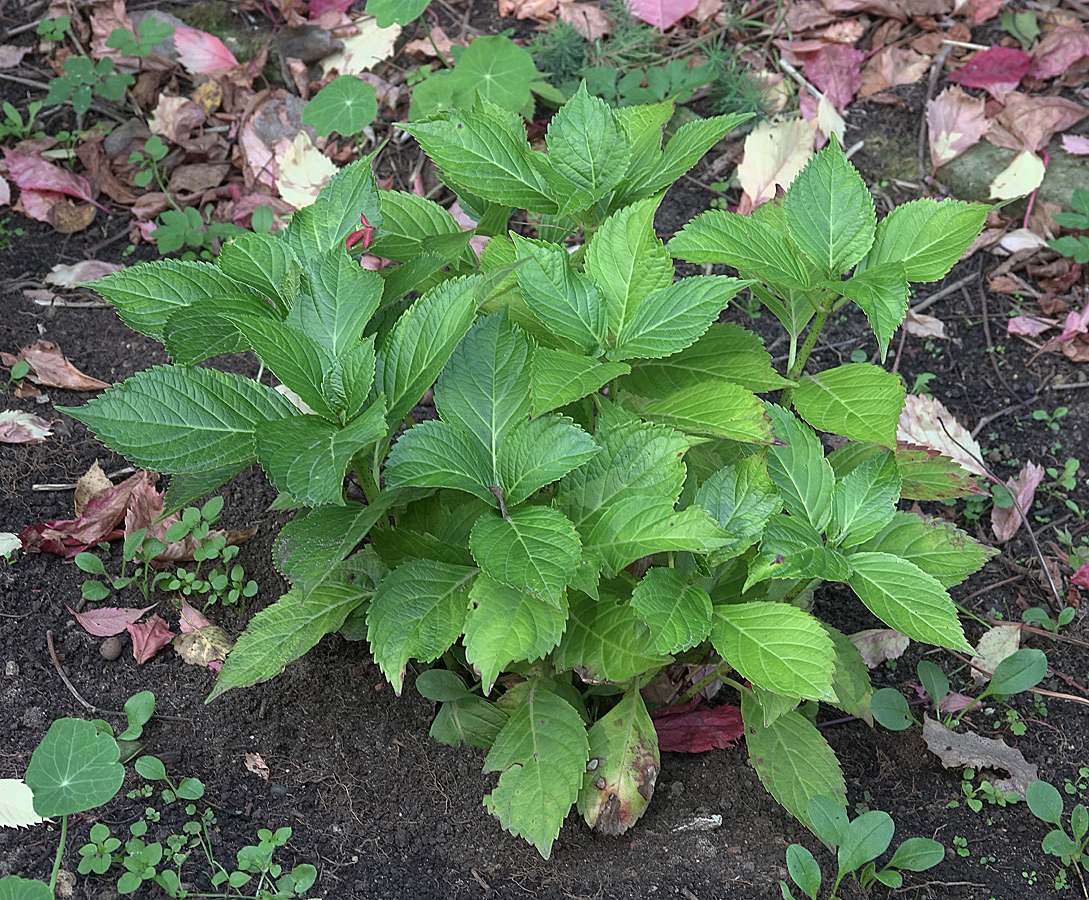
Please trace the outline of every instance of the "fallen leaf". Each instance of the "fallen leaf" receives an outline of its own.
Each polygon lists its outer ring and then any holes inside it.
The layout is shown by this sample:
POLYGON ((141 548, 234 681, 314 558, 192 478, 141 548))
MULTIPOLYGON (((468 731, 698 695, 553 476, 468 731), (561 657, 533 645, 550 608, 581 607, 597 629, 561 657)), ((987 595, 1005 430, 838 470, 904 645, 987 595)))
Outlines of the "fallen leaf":
POLYGON ((54 342, 38 339, 30 348, 21 348, 17 356, 0 352, 0 360, 9 367, 19 360, 26 360, 30 365, 29 377, 32 382, 50 387, 80 391, 93 391, 109 388, 110 384, 88 376, 77 369, 65 358, 58 345, 54 342))
POLYGON ((372 68, 390 57, 402 30, 400 26, 395 24, 385 28, 379 28, 376 19, 370 16, 365 16, 353 20, 353 25, 359 30, 356 35, 341 38, 344 49, 323 58, 320 63, 323 76, 336 69, 340 75, 350 74, 359 74, 372 68))
POLYGON ((866 63, 861 72, 860 78, 859 97, 865 97, 898 86, 914 84, 920 80, 927 74, 931 62, 930 58, 911 49, 899 47, 885 47, 872 56, 866 63))
POLYGON ((884 628, 882 629, 867 629, 849 635, 849 640, 855 645, 868 668, 873 668, 886 661, 898 659, 906 650, 910 642, 908 637, 893 629, 884 628))
POLYGON ((268 766, 259 753, 244 752, 244 763, 247 770, 261 778, 267 783, 270 778, 270 771, 268 766))
POLYGON ((51 435, 51 426, 49 422, 30 413, 16 410, 5 410, 0 412, 0 443, 15 444, 35 444, 40 442, 51 435))
MULTIPOLYGON (((982 635, 976 646, 976 655, 971 659, 972 664, 992 673, 1000 662, 1018 650, 1020 646, 1021 628, 1017 625, 999 625, 991 628, 982 635)), ((973 668, 971 674, 975 683, 981 685, 989 681, 990 676, 981 671, 973 668)))
POLYGON ((0 779, 0 827, 15 828, 27 827, 41 823, 45 820, 35 812, 33 803, 34 797, 31 789, 24 781, 16 779, 0 779))
POLYGON ((906 315, 903 325, 907 333, 915 337, 947 339, 942 321, 932 316, 916 313, 909 309, 906 315))
POLYGON ((1062 147, 1068 154, 1080 156, 1089 155, 1089 137, 1080 135, 1062 135, 1062 147))
POLYGON ((198 665, 212 668, 217 663, 221 664, 233 647, 233 641, 223 629, 214 625, 207 625, 202 628, 178 635, 173 640, 175 650, 187 664, 198 665))
POLYGON ((188 604, 187 600, 183 602, 180 612, 179 628, 182 633, 188 633, 212 625, 212 622, 200 611, 188 604))
POLYGON ((939 711, 943 713, 952 714, 957 714, 963 711, 979 708, 983 705, 976 699, 957 692, 950 692, 943 697, 939 704, 939 711))
POLYGON ((96 459, 86 472, 77 479, 74 495, 74 509, 77 516, 81 515, 87 504, 96 494, 113 488, 113 484, 102 469, 99 463, 96 459))
POLYGON ((986 477, 986 471, 981 463, 982 451, 973 437, 937 399, 930 396, 908 394, 899 420, 897 432, 898 440, 934 450, 958 463, 970 472, 986 477))
POLYGON ((404 46, 403 51, 414 59, 432 59, 439 55, 449 65, 454 65, 454 61, 449 47, 456 45, 465 46, 463 41, 453 41, 439 25, 430 29, 429 38, 422 38, 407 42, 404 46))
POLYGON ((1025 196, 1036 190, 1042 182, 1046 171, 1043 161, 1032 151, 1024 150, 1017 155, 1004 170, 995 177, 990 186, 989 200, 1010 200, 1025 196))
MULTIPOLYGON (((969 0, 965 5, 974 24, 980 24, 994 18, 999 12, 1004 4, 1005 0, 969 0)), ((957 3, 958 11, 961 4, 957 3)))
POLYGON ((125 265, 97 260, 86 260, 73 264, 56 264, 45 277, 43 282, 63 288, 73 288, 86 283, 94 282, 108 274, 125 269, 125 265))
POLYGON ((313 203, 325 184, 337 171, 337 167, 316 148, 306 132, 300 131, 290 143, 286 151, 279 160, 280 177, 277 185, 282 198, 298 210, 313 203))
POLYGON ((319 17, 330 11, 336 11, 342 13, 346 13, 352 4, 352 0, 310 0, 308 10, 308 14, 311 19, 319 17))
POLYGON ((96 207, 91 204, 76 204, 68 199, 64 199, 59 202, 52 204, 46 215, 46 219, 59 234, 73 234, 84 230, 92 224, 96 214, 96 207))
POLYGON ((712 708, 697 708, 703 698, 697 697, 684 704, 659 708, 649 714, 657 730, 659 751, 667 752, 698 753, 730 746, 742 736, 743 728, 740 710, 728 704, 712 708))
POLYGON ((1046 240, 1039 235, 1026 228, 1019 228, 1008 232, 997 242, 997 246, 1010 253, 1016 253, 1026 250, 1044 249, 1048 246, 1046 240))
POLYGON ((987 133, 991 125, 985 114, 985 100, 972 97, 958 87, 952 86, 944 89, 938 96, 927 103, 926 114, 932 171, 936 170, 959 156, 976 143, 987 133))
POLYGON ((172 172, 168 186, 169 192, 175 195, 180 194, 201 193, 212 189, 220 185, 228 175, 231 167, 229 163, 212 163, 205 162, 181 165, 172 172))
POLYGON ((38 156, 3 148, 8 176, 12 182, 23 191, 49 192, 71 196, 89 202, 94 202, 91 185, 86 179, 42 159, 38 156))
POLYGON ((1009 334, 1019 336, 1036 337, 1054 327, 1058 324, 1057 320, 1020 315, 1011 318, 1007 324, 1007 330, 1009 334))
POLYGON ((775 197, 777 185, 786 189, 813 154, 814 125, 801 118, 761 120, 745 139, 743 158, 737 169, 737 176, 744 193, 739 211, 748 212, 775 197))
POLYGON ((985 89, 1001 103, 1009 93, 1013 91, 1028 72, 1033 58, 1021 50, 999 46, 992 46, 969 59, 962 67, 948 76, 949 81, 967 87, 985 89))
POLYGON ((0 46, 0 69, 9 69, 19 66, 23 58, 32 48, 28 46, 21 46, 8 44, 4 44, 0 46))
POLYGON ((1037 152, 1042 151, 1051 140, 1054 134, 1063 132, 1089 115, 1089 111, 1082 105, 1058 96, 1031 96, 1021 93, 1013 93, 1007 99, 1003 108, 994 119, 993 125, 987 136, 988 141, 997 146, 1016 151, 1027 149, 1037 152))
POLYGON ((141 665, 149 660, 173 640, 175 636, 164 619, 157 614, 144 623, 127 625, 126 629, 132 638, 133 654, 136 662, 141 665))
POLYGON ((10 204, 10 183, 2 176, 0 176, 0 206, 5 206, 10 204))
POLYGON ((909 18, 904 9, 893 0, 823 0, 824 5, 830 12, 847 13, 851 14, 864 12, 873 13, 882 18, 890 18, 902 22, 907 22, 909 18))
POLYGON ((1044 468, 1028 461, 1017 476, 1007 480, 1006 485, 1014 499, 1016 506, 1000 507, 996 505, 992 508, 992 530, 998 543, 1009 541, 1021 526, 1022 517, 1017 512, 1018 508, 1027 517, 1033 503, 1036 489, 1042 481, 1045 473, 1044 468))
POLYGON ((1071 578, 1071 584, 1077 587, 1089 589, 1089 564, 1084 564, 1075 571, 1071 578))
POLYGON ((1032 77, 1041 80, 1063 75, 1084 65, 1089 55, 1089 32, 1081 25, 1060 25, 1044 36, 1031 52, 1032 64, 1027 73, 1032 77))
POLYGON ((173 38, 178 54, 178 60, 185 69, 192 74, 206 74, 225 71, 237 67, 239 63, 232 53, 220 39, 211 34, 192 28, 181 26, 175 28, 173 38))
POLYGON ((142 617, 145 613, 154 608, 156 603, 143 609, 137 609, 113 607, 105 607, 85 612, 77 612, 66 606, 68 610, 76 619, 84 630, 90 634, 99 637, 110 637, 120 634, 142 617))
POLYGON ((1026 788, 1038 778, 1036 766, 1027 762, 1020 751, 1007 746, 999 740, 984 738, 978 734, 953 732, 928 716, 924 716, 923 737, 928 747, 940 760, 945 768, 959 768, 968 767, 1006 771, 1010 778, 991 781, 995 788, 1003 792, 1012 791, 1024 799, 1026 788))
POLYGON ((673 26, 683 18, 694 13, 699 5, 698 0, 627 0, 628 11, 635 17, 664 31, 673 26))
MULTIPOLYGON (((587 2, 565 2, 560 5, 557 13, 559 20, 566 22, 575 27, 585 40, 592 42, 602 39, 610 34, 612 30, 612 24, 605 12, 595 4, 587 2)), ((700 9, 696 10, 695 17, 699 20, 700 9)), ((700 7, 704 6, 707 0, 700 0, 700 7)))
POLYGON ((6 558, 14 551, 22 548, 22 543, 17 534, 9 532, 0 532, 0 557, 6 558))
MULTIPOLYGON (((179 143, 195 129, 203 125, 206 120, 206 112, 192 100, 181 96, 171 96, 164 93, 160 95, 158 102, 148 121, 148 127, 152 134, 158 134, 175 143, 179 143)), ((215 85, 214 80, 206 83, 215 85)))
POLYGON ((861 85, 861 65, 866 56, 863 52, 845 44, 822 44, 817 52, 807 55, 803 63, 804 75, 825 95, 841 114, 855 96, 861 85))
POLYGON ((1072 340, 1077 335, 1089 332, 1089 303, 1081 311, 1073 310, 1069 312, 1064 323, 1063 333, 1056 339, 1059 342, 1064 342, 1072 340))
POLYGON ((553 13, 561 0, 499 0, 498 9, 500 17, 508 17, 513 16, 519 19, 535 18, 545 20, 553 19, 553 13))

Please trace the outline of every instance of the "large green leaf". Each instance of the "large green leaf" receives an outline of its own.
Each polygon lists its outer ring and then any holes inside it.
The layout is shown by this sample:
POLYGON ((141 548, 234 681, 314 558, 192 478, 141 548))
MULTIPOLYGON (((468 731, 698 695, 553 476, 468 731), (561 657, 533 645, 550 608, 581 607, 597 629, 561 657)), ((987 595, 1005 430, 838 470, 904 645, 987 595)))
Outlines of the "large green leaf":
POLYGON ((739 554, 758 541, 769 519, 783 507, 777 490, 768 474, 766 456, 759 454, 741 460, 718 471, 699 487, 694 501, 705 509, 732 540, 722 550, 733 555, 739 554))
POLYGON ((667 357, 688 347, 703 334, 727 304, 747 283, 724 275, 683 279, 647 297, 627 320, 617 338, 616 346, 608 352, 610 359, 657 358, 667 357))
MULTIPOLYGON (((674 102, 670 99, 660 103, 622 107, 613 111, 614 119, 626 132, 631 148, 631 153, 625 184, 629 185, 643 177, 645 172, 654 170, 662 157, 662 144, 664 129, 674 114, 674 102)), ((612 210, 625 205, 625 185, 622 185, 617 197, 610 205, 612 210)))
POLYGON ((577 795, 589 756, 589 746, 584 723, 573 706, 538 682, 534 682, 499 733, 485 763, 484 772, 502 772, 498 785, 484 800, 490 814, 496 815, 504 828, 532 843, 545 859, 549 858, 553 842, 577 795))
POLYGON ((455 108, 444 111, 426 121, 403 125, 404 129, 414 136, 427 154, 442 171, 444 180, 458 193, 466 192, 494 202, 544 213, 555 213, 558 207, 552 196, 545 174, 545 163, 529 148, 522 116, 482 99, 473 109, 455 108))
POLYGON ((798 711, 788 711, 765 726, 761 709, 750 692, 742 692, 742 713, 750 761, 768 792, 796 818, 816 834, 807 810, 810 798, 817 796, 828 796, 841 808, 846 808, 845 782, 834 752, 812 722, 798 711))
POLYGON ((577 800, 577 809, 591 828, 609 835, 618 836, 634 825, 649 805, 661 767, 656 730, 638 690, 630 689, 619 702, 592 726, 589 732, 590 759, 577 800))
POLYGON ((710 597, 702 587, 686 583, 685 579, 676 569, 655 567, 648 570, 633 590, 631 606, 635 613, 649 627, 652 637, 648 650, 653 653, 674 654, 689 649, 704 640, 710 632, 712 607, 710 597))
POLYGON ((813 156, 791 184, 782 204, 792 237, 809 259, 828 275, 838 275, 850 269, 866 255, 874 241, 876 217, 872 198, 860 174, 848 161, 837 141, 833 139, 826 147, 813 156))
POLYGON ((771 443, 771 426, 764 405, 751 391, 729 382, 714 381, 683 388, 665 397, 641 404, 640 412, 648 420, 669 426, 688 433, 749 443, 771 443))
POLYGON ((631 369, 626 363, 606 362, 566 351, 537 347, 533 354, 530 381, 532 414, 537 416, 573 402, 597 390, 611 380, 630 373, 631 369))
POLYGON ((295 301, 294 293, 285 283, 293 266, 297 266, 299 262, 288 244, 277 236, 254 233, 246 233, 232 238, 224 243, 216 262, 217 267, 230 278, 255 290, 273 301, 281 316, 285 315, 295 301))
POLYGON ((361 216, 365 216, 370 225, 377 229, 382 223, 377 185, 372 169, 374 153, 343 167, 330 178, 313 204, 293 214, 284 233, 288 243, 299 260, 310 260, 334 248, 343 248, 344 241, 361 226, 361 216))
POLYGON ((835 652, 832 641, 820 622, 810 614, 790 604, 761 601, 716 605, 713 609, 711 640, 717 652, 745 678, 765 689, 785 696, 827 700, 834 696, 831 689, 835 652))
POLYGON ((945 500, 974 495, 985 496, 990 492, 980 487, 973 474, 959 463, 928 448, 921 448, 906 444, 898 444, 896 455, 903 483, 901 494, 902 499, 927 500, 945 500))
POLYGON ((494 506, 499 505, 496 496, 489 488, 496 486, 491 468, 481 454, 473 437, 455 426, 435 420, 420 423, 401 435, 390 452, 384 472, 387 485, 394 488, 408 486, 446 488, 464 491, 479 497, 494 506))
POLYGON ((382 279, 376 273, 363 269, 338 247, 333 250, 309 259, 302 278, 300 295, 288 316, 288 322, 305 332, 336 357, 355 347, 362 335, 365 326, 377 308, 382 296, 382 279))
POLYGON ((768 448, 768 469, 770 477, 778 488, 787 511, 792 515, 805 517, 819 531, 823 531, 830 518, 834 477, 832 469, 824 456, 820 442, 812 430, 789 412, 769 403, 767 410, 772 420, 775 436, 780 443, 768 448))
POLYGON ((809 580, 815 578, 837 582, 845 581, 850 569, 842 553, 825 545, 822 535, 802 516, 777 515, 770 518, 763 530, 758 557, 750 563, 744 589, 748 589, 766 578, 778 579, 789 578, 809 580))
POLYGON ((585 463, 599 453, 600 449, 591 437, 569 419, 558 415, 549 415, 516 425, 506 436, 500 448, 498 459, 499 481, 503 491, 505 503, 510 506, 520 503, 541 488, 557 480, 585 463))
POLYGON ((970 653, 975 652, 966 640, 954 606, 941 582, 914 563, 885 552, 862 551, 851 553, 848 557, 852 570, 848 583, 871 612, 891 627, 916 640, 970 653))
POLYGON ((925 198, 898 206, 878 224, 874 243, 864 261, 864 268, 869 269, 884 263, 894 262, 902 264, 908 281, 915 282, 939 281, 954 265, 981 230, 989 208, 986 204, 974 204, 948 199, 939 201, 925 198))
POLYGON ((905 389, 899 377, 868 363, 850 363, 801 379, 794 393, 794 406, 808 423, 819 430, 842 435, 852 439, 873 441, 887 447, 895 447, 897 425, 904 403, 905 389))
POLYGON ((345 421, 355 417, 367 399, 374 381, 376 359, 373 334, 350 350, 346 350, 334 360, 330 368, 324 373, 321 384, 322 394, 341 419, 345 421))
POLYGON ((978 569, 998 551, 980 543, 945 519, 919 515, 908 512, 895 512, 888 523, 880 531, 856 548, 860 551, 877 551, 893 555, 916 565, 947 588, 957 585, 978 569))
POLYGON ((645 396, 663 396, 699 383, 717 380, 732 382, 755 392, 771 391, 789 386, 793 383, 780 376, 772 367, 771 358, 759 336, 737 325, 716 322, 694 344, 664 359, 634 363, 629 383, 633 392, 645 396))
POLYGON ((335 132, 349 138, 361 133, 376 117, 378 109, 375 87, 352 74, 345 74, 324 85, 307 103, 303 110, 302 119, 303 124, 312 126, 320 137, 326 137, 335 132))
POLYGON ((579 591, 569 593, 569 606, 567 632, 550 658, 558 670, 575 669, 584 681, 591 683, 622 683, 642 673, 668 663, 670 656, 651 649, 651 633, 638 617, 631 606, 603 593, 601 600, 594 600, 579 591))
POLYGON ((376 255, 402 262, 412 259, 427 251, 429 241, 438 236, 459 234, 462 230, 450 213, 433 201, 412 192, 392 191, 383 191, 381 195, 383 217, 382 230, 375 237, 369 250, 376 255))
POLYGON ((490 749, 508 717, 507 713, 495 704, 473 694, 468 694, 458 699, 443 702, 432 724, 429 734, 436 741, 457 747, 463 744, 483 749, 490 749))
POLYGON ((242 353, 250 348, 239 329, 236 320, 241 317, 267 320, 277 327, 283 324, 268 300, 255 294, 241 296, 205 297, 183 307, 179 307, 169 315, 161 330, 161 339, 172 361, 177 364, 191 366, 215 356, 242 353))
POLYGON ((283 396, 249 379, 211 369, 163 366, 142 371, 77 409, 57 408, 83 422, 106 446, 126 456, 132 463, 162 472, 191 473, 246 465, 256 459, 255 432, 259 424, 291 416, 296 410, 283 396))
POLYGON ((479 279, 474 276, 450 280, 426 293, 401 315, 390 334, 378 349, 376 356, 375 391, 386 395, 388 408, 387 419, 391 431, 395 431, 405 416, 435 381, 440 371, 473 321, 475 310, 473 289, 479 279))
POLYGON ((464 640, 466 659, 479 675, 483 693, 488 694, 499 674, 513 661, 532 661, 543 656, 559 643, 565 629, 567 617, 567 602, 565 597, 554 605, 531 593, 481 575, 474 582, 469 595, 470 603, 464 626, 464 640))
POLYGON ((895 259, 866 268, 844 281, 829 282, 826 286, 855 302, 864 312, 876 337, 883 362, 890 342, 904 319, 908 306, 908 285, 903 264, 895 259))
POLYGON ((387 511, 394 494, 390 491, 383 494, 379 502, 365 507, 356 502, 349 502, 342 506, 327 506, 309 510, 299 515, 281 529, 274 546, 273 558, 280 573, 296 588, 327 577, 329 570, 351 553, 363 540, 371 529, 387 511))
POLYGON ((894 455, 888 451, 878 457, 866 460, 835 485, 830 530, 840 546, 849 547, 864 543, 876 534, 892 519, 900 492, 901 481, 894 455))
POLYGON ((573 525, 561 512, 545 507, 528 507, 511 512, 505 518, 492 513, 484 513, 474 525, 470 540, 473 556, 486 574, 497 581, 528 592, 558 607, 563 593, 579 563, 581 546, 573 525))
POLYGON ((369 609, 367 637, 372 655, 399 696, 402 689, 406 663, 411 657, 427 663, 442 655, 461 635, 468 605, 470 584, 480 571, 472 567, 458 566, 431 560, 418 560, 400 566, 384 579, 374 595, 369 609))
POLYGON ((586 271, 594 280, 606 300, 608 333, 617 336, 645 299, 657 291, 663 290, 673 283, 674 271, 671 258, 654 232, 653 219, 661 198, 651 197, 626 207, 609 217, 597 230, 588 245, 585 264, 586 271))
POLYGON ((832 639, 836 655, 832 687, 837 699, 829 701, 842 710, 863 720, 872 727, 873 719, 870 707, 872 692, 869 670, 855 644, 844 634, 831 626, 824 624, 824 628, 832 639))
POLYGON ((271 483, 299 503, 306 506, 343 505, 343 483, 347 467, 356 452, 386 434, 383 403, 376 402, 343 429, 316 416, 302 415, 259 424, 257 431, 257 456, 271 483))
POLYGON ((13 875, 7 875, 0 878, 0 900, 53 900, 54 894, 45 882, 27 879, 13 875))
POLYGON ((92 722, 70 718, 59 718, 52 723, 33 753, 25 775, 26 783, 33 793, 33 811, 44 818, 80 813, 106 804, 118 793, 124 778, 124 768, 119 762, 119 748, 112 735, 100 732, 92 722))
POLYGON ((484 35, 474 39, 460 56, 453 70, 448 76, 452 93, 452 107, 471 108, 478 96, 506 110, 520 112, 532 103, 530 84, 539 76, 531 53, 504 35, 484 35))

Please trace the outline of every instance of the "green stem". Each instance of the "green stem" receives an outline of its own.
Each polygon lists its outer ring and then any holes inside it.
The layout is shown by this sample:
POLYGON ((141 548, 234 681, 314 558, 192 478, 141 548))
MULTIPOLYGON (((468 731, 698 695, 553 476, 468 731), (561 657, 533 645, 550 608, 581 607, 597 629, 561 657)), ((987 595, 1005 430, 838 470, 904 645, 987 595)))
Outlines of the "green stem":
MULTIPOLYGON (((829 295, 822 300, 805 339, 787 374, 788 379, 795 380, 800 376, 804 369, 810 355, 816 344, 822 330, 833 310, 834 302, 834 295, 829 295)), ((780 405, 785 409, 789 409, 792 402, 793 388, 784 388, 780 400, 780 405)))
POLYGON ((820 583, 821 579, 817 578, 811 579, 801 579, 788 593, 784 595, 781 602, 787 603, 791 603, 804 594, 810 587, 814 587, 820 583))
POLYGON ((715 681, 723 681, 725 684, 724 672, 731 668, 728 663, 722 662, 710 673, 691 685, 690 687, 681 698, 681 705, 689 701, 693 698, 702 690, 711 684, 715 681))
POLYGON ((373 477, 371 469, 368 465, 365 456, 358 452, 352 459, 352 467, 369 504, 374 502, 378 495, 379 491, 378 487, 373 477))
POLYGON ((59 845, 57 851, 53 867, 49 884, 50 895, 54 894, 56 884, 66 842, 68 818, 67 814, 62 816, 62 821, 59 845))

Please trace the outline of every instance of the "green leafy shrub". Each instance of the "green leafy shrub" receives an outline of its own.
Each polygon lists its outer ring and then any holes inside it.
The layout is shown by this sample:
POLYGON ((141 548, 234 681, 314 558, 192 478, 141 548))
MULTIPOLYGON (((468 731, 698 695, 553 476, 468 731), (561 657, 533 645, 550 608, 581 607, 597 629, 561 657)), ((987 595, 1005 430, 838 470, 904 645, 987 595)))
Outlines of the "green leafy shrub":
MULTIPOLYGON (((1055 219, 1058 224, 1066 228, 1084 232, 1089 230, 1089 191, 1077 187, 1073 192, 1071 202, 1072 212, 1056 214, 1055 219)), ((1089 236, 1081 234, 1076 236, 1066 235, 1048 242, 1049 247, 1080 264, 1089 263, 1089 236)))
POLYGON ((673 103, 614 110, 582 89, 550 122, 546 153, 530 149, 521 117, 485 100, 408 126, 490 242, 479 259, 447 211, 415 194, 378 191, 367 159, 344 168, 279 236, 249 234, 227 242, 215 265, 166 261, 131 268, 95 283, 131 327, 162 340, 175 362, 139 373, 71 413, 134 463, 172 473, 166 511, 183 507, 257 461, 280 493, 277 506, 300 509, 276 541, 275 560, 292 589, 253 619, 224 664, 212 696, 272 678, 330 631, 363 640, 398 693, 411 660, 444 665, 417 678, 419 691, 440 704, 431 735, 488 749, 486 769, 501 775, 485 804, 509 831, 526 837, 546 858, 572 804, 592 827, 618 835, 646 808, 660 765, 656 734, 639 689, 669 663, 717 657, 717 674, 739 691, 749 753, 768 791, 809 826, 808 799, 821 794, 845 808, 845 784, 834 754, 798 703, 818 699, 871 721, 868 672, 851 642, 808 612, 813 592, 824 581, 845 582, 877 617, 917 640, 970 651, 946 589, 980 567, 989 551, 949 524, 896 510, 897 500, 961 496, 974 486, 952 462, 895 442, 904 386, 875 365, 851 364, 807 376, 804 366, 827 317, 852 300, 862 308, 884 350, 906 312, 908 282, 941 279, 980 229, 986 209, 952 201, 907 203, 878 224, 868 191, 835 143, 813 158, 781 200, 746 217, 716 210, 694 219, 666 246, 654 233, 653 218, 663 192, 746 116, 721 116, 684 125, 661 147, 673 103), (757 335, 716 320, 731 298, 747 288, 784 324, 790 339, 789 367, 780 375, 757 335), (294 396, 196 364, 214 355, 252 350, 294 396), (558 232, 583 232, 576 249, 506 231, 513 209, 525 209, 558 232), (739 276, 712 275, 675 280, 673 258, 731 265, 739 276), (361 270, 345 249, 361 244, 399 264, 377 273, 361 270), (845 436, 848 444, 827 456, 815 429, 845 436), (434 418, 412 412, 434 384, 434 418), (778 405, 757 395, 781 390, 778 405))

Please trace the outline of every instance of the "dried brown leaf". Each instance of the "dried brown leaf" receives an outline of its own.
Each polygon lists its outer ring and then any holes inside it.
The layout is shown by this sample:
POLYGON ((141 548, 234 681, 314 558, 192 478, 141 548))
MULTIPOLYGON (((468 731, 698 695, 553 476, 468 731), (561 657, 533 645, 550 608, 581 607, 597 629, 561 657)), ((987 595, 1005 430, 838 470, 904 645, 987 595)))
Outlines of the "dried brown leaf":
POLYGON ((1003 792, 1012 791, 1023 798, 1029 785, 1038 778, 1037 767, 1027 762, 1020 751, 1007 746, 999 740, 985 738, 975 733, 956 733, 928 716, 924 716, 923 737, 928 747, 940 760, 945 768, 960 768, 967 767, 1005 771, 1010 777, 993 781, 995 788, 1003 792))

